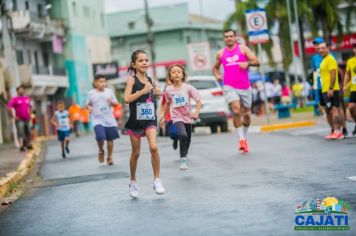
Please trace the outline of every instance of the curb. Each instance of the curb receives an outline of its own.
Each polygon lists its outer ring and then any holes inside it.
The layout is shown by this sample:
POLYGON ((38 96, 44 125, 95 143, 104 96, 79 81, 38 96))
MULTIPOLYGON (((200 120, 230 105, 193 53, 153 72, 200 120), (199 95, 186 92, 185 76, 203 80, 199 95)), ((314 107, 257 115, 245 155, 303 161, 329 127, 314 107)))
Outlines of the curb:
POLYGON ((43 137, 39 137, 34 141, 33 146, 33 150, 29 151, 26 152, 25 156, 18 166, 17 170, 8 173, 5 175, 7 176, 0 179, 0 198, 3 198, 6 193, 12 188, 12 186, 17 184, 27 176, 30 172, 35 162, 41 151, 41 142, 47 139, 43 137))
POLYGON ((316 126, 316 122, 314 121, 300 121, 298 122, 294 122, 278 124, 268 125, 261 126, 260 129, 261 132, 269 132, 281 130, 288 129, 304 127, 316 126))

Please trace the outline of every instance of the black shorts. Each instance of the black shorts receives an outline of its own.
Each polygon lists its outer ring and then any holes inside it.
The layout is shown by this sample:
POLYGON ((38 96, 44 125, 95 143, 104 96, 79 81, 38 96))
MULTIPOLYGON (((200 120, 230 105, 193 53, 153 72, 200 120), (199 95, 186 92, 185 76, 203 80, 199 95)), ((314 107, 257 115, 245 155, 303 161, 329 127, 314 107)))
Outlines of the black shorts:
POLYGON ((356 91, 354 91, 350 93, 350 97, 349 102, 352 103, 356 103, 356 91))
POLYGON ((320 100, 320 104, 328 109, 331 109, 333 107, 339 107, 340 105, 340 92, 338 91, 334 91, 332 97, 328 97, 327 94, 328 93, 323 93, 321 98, 320 100), (325 104, 323 105, 322 105, 322 101, 325 104))

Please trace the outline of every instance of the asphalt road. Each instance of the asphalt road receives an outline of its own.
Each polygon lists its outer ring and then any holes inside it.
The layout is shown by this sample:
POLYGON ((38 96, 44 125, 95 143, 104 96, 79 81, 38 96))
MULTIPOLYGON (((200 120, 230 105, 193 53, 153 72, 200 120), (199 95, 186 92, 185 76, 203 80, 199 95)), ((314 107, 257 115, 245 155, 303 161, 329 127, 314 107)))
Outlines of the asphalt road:
POLYGON ((132 201, 128 194, 129 171, 128 164, 130 151, 129 138, 125 136, 115 143, 114 167, 97 163, 96 148, 93 136, 88 136, 72 140, 70 157, 64 160, 60 156, 59 146, 57 142, 48 143, 47 153, 40 172, 43 180, 38 182, 20 199, 0 215, 0 235, 166 235, 331 235, 356 235, 356 182, 345 177, 356 176, 356 137, 340 141, 330 142, 323 140, 323 136, 329 130, 325 127, 316 127, 261 134, 249 134, 249 140, 251 151, 248 155, 240 155, 236 148, 236 134, 194 135, 189 156, 189 170, 179 171, 178 152, 172 149, 170 140, 166 138, 159 138, 159 148, 161 156, 161 178, 166 189, 166 195, 156 195, 152 188, 152 172, 147 142, 143 141, 142 152, 138 169, 138 182, 140 189, 140 198, 132 201), (326 232, 294 231, 294 213, 297 202, 325 197, 330 195, 335 196, 350 204, 349 217, 350 232, 326 232))

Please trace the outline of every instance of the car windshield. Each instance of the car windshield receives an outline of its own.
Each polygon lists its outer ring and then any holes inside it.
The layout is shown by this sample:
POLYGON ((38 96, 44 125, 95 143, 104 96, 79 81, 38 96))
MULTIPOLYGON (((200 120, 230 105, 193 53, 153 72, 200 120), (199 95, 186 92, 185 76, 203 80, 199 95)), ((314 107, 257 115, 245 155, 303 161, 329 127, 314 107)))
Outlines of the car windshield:
POLYGON ((216 88, 217 86, 216 82, 211 80, 189 80, 189 83, 194 87, 197 89, 207 89, 216 88))

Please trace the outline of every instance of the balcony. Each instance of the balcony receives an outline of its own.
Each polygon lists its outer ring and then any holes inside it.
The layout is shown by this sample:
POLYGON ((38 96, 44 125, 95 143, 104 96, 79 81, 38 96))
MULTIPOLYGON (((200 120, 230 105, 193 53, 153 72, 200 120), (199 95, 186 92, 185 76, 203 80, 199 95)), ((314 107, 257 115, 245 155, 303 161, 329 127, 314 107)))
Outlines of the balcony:
POLYGON ((31 87, 31 95, 36 96, 43 96, 52 95, 60 88, 65 88, 69 87, 68 79, 65 72, 65 68, 61 68, 38 66, 37 68, 32 65, 24 64, 19 66, 19 71, 21 83, 26 86, 31 87))
POLYGON ((49 16, 45 16, 39 17, 37 13, 31 12, 27 10, 23 10, 21 11, 15 11, 10 13, 12 21, 14 32, 15 30, 16 37, 23 38, 35 39, 39 39, 43 41, 51 41, 54 35, 65 37, 65 28, 64 21, 60 20, 52 20, 49 16))

